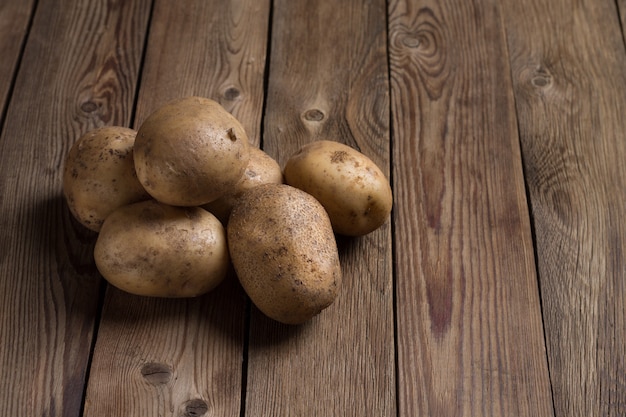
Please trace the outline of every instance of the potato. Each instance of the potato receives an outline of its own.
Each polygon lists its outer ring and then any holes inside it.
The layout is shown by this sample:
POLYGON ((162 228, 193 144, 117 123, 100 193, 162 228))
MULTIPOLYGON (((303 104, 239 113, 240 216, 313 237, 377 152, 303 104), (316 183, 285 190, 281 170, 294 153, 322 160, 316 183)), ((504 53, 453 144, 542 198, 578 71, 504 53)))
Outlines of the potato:
POLYGON ((151 198, 136 178, 133 159, 133 145, 135 140, 136 132, 128 128, 116 126, 108 126, 94 129, 84 134, 74 143, 66 157, 63 176, 63 192, 71 213, 84 226, 94 231, 99 231, 105 218, 114 210, 122 206, 151 198))
POLYGON ((302 191, 284 184, 264 184, 246 191, 237 201, 232 211, 227 227, 228 242, 232 263, 242 286, 254 304, 268 317, 286 324, 300 324, 310 319, 332 304, 338 294, 342 278, 337 247, 328 215, 316 199, 302 191))
POLYGON ((217 199, 233 188, 243 174, 249 159, 249 147, 248 138, 242 125, 218 103, 210 99, 199 97, 185 97, 167 103, 151 114, 139 127, 135 144, 134 160, 138 178, 148 192, 157 200, 171 205, 182 206, 199 206, 217 199))
POLYGON ((224 228, 217 218, 202 208, 196 207, 174 207, 152 200, 148 200, 119 208, 109 215, 105 221, 98 236, 94 250, 95 263, 100 273, 109 283, 122 290, 137 295, 163 297, 193 297, 206 293, 218 285, 225 277, 230 264, 224 228))
POLYGON ((236 200, 242 195, 244 191, 262 184, 270 183, 283 184, 283 178, 282 171, 279 164, 271 157, 261 149, 254 147, 250 147, 250 160, 244 172, 244 174, 233 188, 223 196, 216 200, 203 206, 206 209, 212 213, 226 225, 229 215, 236 200))
POLYGON ((391 187, 386 177, 376 164, 363 154, 348 146, 334 141, 320 140, 306 145, 288 159, 283 172, 286 183, 307 192, 317 198, 327 211, 335 233, 351 236, 361 236, 369 233, 380 227, 389 218, 393 201, 391 187))

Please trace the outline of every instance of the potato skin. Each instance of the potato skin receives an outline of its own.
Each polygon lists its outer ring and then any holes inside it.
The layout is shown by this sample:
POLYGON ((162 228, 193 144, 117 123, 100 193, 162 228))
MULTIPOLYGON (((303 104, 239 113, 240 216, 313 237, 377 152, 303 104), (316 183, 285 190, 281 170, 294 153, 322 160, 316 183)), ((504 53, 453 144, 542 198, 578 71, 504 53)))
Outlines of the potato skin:
POLYGON ((138 178, 146 190, 157 200, 171 205, 182 206, 199 206, 219 198, 234 186, 243 174, 249 159, 249 147, 248 138, 242 125, 218 103, 210 99, 201 97, 184 97, 167 103, 148 116, 139 127, 135 144, 134 160, 138 178))
POLYGON ((120 289, 136 295, 174 298, 199 296, 216 287, 225 277, 229 266, 229 257, 224 228, 216 217, 205 210, 197 207, 174 207, 152 200, 148 200, 119 208, 107 217, 98 236, 94 250, 95 263, 102 276, 110 283, 120 289))
POLYGON ((232 189, 223 196, 214 201, 202 206, 204 208, 215 215, 224 224, 226 224, 231 211, 237 199, 247 190, 262 184, 271 183, 280 184, 284 182, 281 168, 277 161, 275 160, 262 150, 255 147, 250 147, 250 158, 247 166, 242 176, 232 189))
POLYGON ((322 140, 305 145, 288 160, 283 171, 285 182, 314 196, 326 209, 336 233, 351 236, 362 236, 379 228, 390 216, 393 200, 391 188, 388 180, 378 166, 365 155, 350 147, 338 142, 322 140))
POLYGON ((244 289, 254 304, 268 317, 286 324, 300 324, 312 318, 333 303, 339 292, 342 278, 336 242, 328 216, 319 202, 305 192, 283 184, 264 184, 246 191, 238 200, 231 213, 227 228, 228 243, 233 266, 244 289))
POLYGON ((138 180, 135 172, 133 158, 133 147, 136 135, 136 130, 118 126, 107 126, 94 129, 84 134, 74 143, 66 157, 63 176, 63 193, 71 213, 84 226, 94 231, 99 231, 105 219, 113 210, 128 204, 149 199, 150 197, 138 180))

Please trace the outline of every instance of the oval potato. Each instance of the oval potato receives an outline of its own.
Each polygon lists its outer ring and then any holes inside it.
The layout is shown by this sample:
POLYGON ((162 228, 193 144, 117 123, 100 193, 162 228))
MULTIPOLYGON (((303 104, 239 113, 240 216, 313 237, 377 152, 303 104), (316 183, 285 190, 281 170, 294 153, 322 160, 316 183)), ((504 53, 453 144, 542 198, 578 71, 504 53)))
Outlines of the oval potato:
POLYGON ((265 184, 248 190, 239 198, 232 211, 227 228, 228 243, 233 266, 244 289, 254 304, 268 317, 286 324, 298 324, 307 321, 332 304, 338 294, 342 279, 337 246, 328 215, 318 201, 305 192, 283 184, 265 184))
POLYGON ((157 200, 171 205, 182 206, 199 206, 219 198, 231 189, 242 176, 249 160, 249 143, 245 130, 238 120, 224 109, 220 104, 210 99, 192 96, 174 100, 164 105, 151 114, 147 118, 139 127, 135 144, 134 160, 138 178, 146 190, 157 200))
POLYGON ((391 188, 388 180, 378 166, 365 155, 350 147, 338 142, 321 140, 302 146, 300 150, 290 157, 285 166, 284 171, 285 182, 314 196, 324 207, 328 213, 335 233, 351 236, 362 236, 379 228, 390 216, 393 201, 391 188))
POLYGON ((105 221, 98 236, 94 250, 95 263, 100 273, 109 283, 122 290, 137 295, 163 297, 193 297, 206 293, 218 285, 225 277, 230 264, 224 228, 217 218, 202 208, 196 207, 174 207, 152 200, 148 200, 119 208, 109 215, 105 221))
POLYGON ((98 232, 107 216, 116 209, 122 206, 136 202, 149 199, 150 197, 138 180, 135 172, 133 158, 133 147, 136 135, 136 130, 118 126, 107 126, 94 129, 81 136, 72 146, 66 157, 63 176, 63 192, 71 213, 84 226, 94 231, 98 232))

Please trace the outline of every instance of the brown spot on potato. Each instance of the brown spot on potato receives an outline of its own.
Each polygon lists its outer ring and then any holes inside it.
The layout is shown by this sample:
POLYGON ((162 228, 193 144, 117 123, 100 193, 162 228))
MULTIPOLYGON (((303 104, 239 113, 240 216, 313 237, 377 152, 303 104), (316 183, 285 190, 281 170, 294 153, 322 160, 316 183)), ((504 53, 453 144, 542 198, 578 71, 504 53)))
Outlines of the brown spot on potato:
POLYGON ((201 208, 187 208, 167 206, 152 200, 123 207, 110 215, 106 220, 98 237, 94 250, 94 260, 99 271, 108 282, 123 290, 137 295, 169 297, 193 297, 207 292, 216 287, 226 275, 229 261, 224 229, 216 218, 201 208))
POLYGON ((343 151, 334 151, 332 154, 330 159, 331 163, 344 163, 346 160, 348 156, 347 152, 343 151))
POLYGON ((334 231, 338 234, 353 236, 361 236, 373 231, 382 225, 389 217, 393 201, 390 184, 385 175, 367 156, 344 144, 329 140, 318 140, 304 145, 288 159, 283 170, 285 183, 298 188, 314 196, 325 208, 331 220, 334 231))

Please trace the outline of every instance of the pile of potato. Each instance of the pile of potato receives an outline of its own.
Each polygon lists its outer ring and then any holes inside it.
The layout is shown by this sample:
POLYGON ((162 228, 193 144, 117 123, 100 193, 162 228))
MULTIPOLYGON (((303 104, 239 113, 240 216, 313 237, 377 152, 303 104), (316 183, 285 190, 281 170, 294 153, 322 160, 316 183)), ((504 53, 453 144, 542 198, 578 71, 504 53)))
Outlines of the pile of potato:
POLYGON ((268 154, 250 145, 245 130, 237 120, 216 102, 203 97, 184 97, 165 104, 149 116, 136 131, 128 128, 112 126, 95 129, 79 138, 67 155, 63 179, 63 191, 70 211, 81 224, 98 233, 94 254, 96 266, 106 281, 122 290, 142 296, 173 297, 192 297, 207 293, 223 281, 231 264, 250 299, 266 316, 283 323, 296 324, 305 322, 333 303, 338 294, 342 279, 335 233, 359 237, 378 228, 389 218, 392 205, 391 187, 383 172, 366 156, 350 147, 334 141, 317 141, 304 146, 287 161, 284 170, 268 154))

